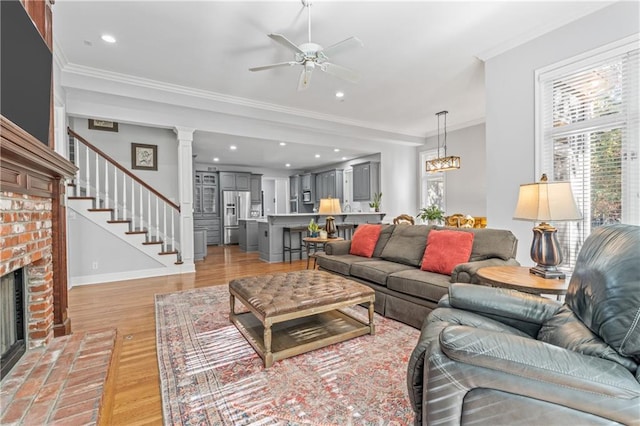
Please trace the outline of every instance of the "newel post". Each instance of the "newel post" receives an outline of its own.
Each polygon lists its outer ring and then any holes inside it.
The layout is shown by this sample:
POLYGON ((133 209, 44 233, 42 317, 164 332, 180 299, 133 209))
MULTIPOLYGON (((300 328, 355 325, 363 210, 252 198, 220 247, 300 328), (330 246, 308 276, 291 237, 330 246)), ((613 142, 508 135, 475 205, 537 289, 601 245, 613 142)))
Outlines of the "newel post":
POLYGON ((179 203, 181 212, 180 217, 180 249, 182 260, 185 265, 193 265, 194 260, 193 219, 193 177, 192 150, 193 134, 195 129, 175 126, 174 131, 177 135, 178 145, 178 165, 179 203))

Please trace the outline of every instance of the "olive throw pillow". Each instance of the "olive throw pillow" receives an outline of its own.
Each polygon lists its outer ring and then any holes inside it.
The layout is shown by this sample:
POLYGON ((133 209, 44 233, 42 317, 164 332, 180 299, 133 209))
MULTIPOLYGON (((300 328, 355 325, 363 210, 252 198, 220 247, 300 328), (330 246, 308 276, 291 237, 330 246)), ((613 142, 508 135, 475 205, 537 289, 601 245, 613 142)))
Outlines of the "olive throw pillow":
POLYGON ((352 239, 349 254, 371 258, 373 254, 378 240, 380 236, 382 227, 381 225, 367 224, 362 224, 357 227, 352 239))
POLYGON ((446 230, 433 230, 428 234, 427 243, 422 260, 421 269, 426 271, 449 275, 451 274, 456 265, 468 262, 471 255, 473 244, 474 234, 469 232, 446 230))

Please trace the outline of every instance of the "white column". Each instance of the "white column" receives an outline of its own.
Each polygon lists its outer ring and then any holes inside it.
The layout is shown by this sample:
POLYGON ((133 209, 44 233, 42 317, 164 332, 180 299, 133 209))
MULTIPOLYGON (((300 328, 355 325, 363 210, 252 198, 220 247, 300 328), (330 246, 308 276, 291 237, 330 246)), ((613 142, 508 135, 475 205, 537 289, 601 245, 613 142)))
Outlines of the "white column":
POLYGON ((193 177, 192 150, 193 134, 195 129, 175 126, 174 131, 177 135, 178 145, 178 157, 179 203, 181 210, 179 225, 180 229, 180 252, 185 266, 193 266, 194 262, 193 215, 193 177))

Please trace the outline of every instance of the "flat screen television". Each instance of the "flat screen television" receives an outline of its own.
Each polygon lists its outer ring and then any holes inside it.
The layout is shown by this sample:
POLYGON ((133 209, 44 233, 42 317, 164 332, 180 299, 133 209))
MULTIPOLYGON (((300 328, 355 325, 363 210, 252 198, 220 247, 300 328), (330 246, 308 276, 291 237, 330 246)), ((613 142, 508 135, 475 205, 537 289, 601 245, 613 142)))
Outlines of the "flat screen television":
POLYGON ((51 52, 19 0, 0 0, 0 113, 5 117, 48 146, 49 132, 52 61, 51 52))

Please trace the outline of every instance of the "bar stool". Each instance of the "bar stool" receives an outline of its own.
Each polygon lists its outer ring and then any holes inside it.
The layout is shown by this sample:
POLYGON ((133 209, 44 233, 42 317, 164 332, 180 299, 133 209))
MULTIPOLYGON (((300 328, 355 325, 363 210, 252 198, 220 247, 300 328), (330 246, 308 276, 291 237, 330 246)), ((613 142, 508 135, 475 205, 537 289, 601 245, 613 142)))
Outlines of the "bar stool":
POLYGON ((351 240, 356 226, 355 224, 347 223, 342 223, 336 225, 338 235, 346 240, 351 240))
POLYGON ((303 235, 307 230, 307 226, 299 226, 297 227, 283 227, 283 262, 287 261, 286 260, 286 253, 289 252, 289 262, 292 263, 292 253, 299 253, 299 259, 302 260, 303 245, 302 242, 303 235), (298 246, 293 248, 292 244, 292 234, 298 234, 298 246))

